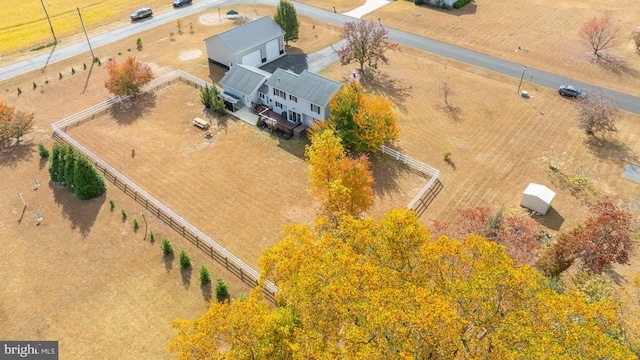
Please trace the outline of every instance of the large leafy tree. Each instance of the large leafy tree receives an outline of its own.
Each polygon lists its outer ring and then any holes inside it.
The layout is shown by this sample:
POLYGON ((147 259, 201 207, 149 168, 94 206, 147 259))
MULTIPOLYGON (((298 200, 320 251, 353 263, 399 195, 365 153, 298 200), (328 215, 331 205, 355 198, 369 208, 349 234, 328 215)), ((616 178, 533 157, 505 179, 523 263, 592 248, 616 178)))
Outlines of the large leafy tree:
POLYGON ((10 106, 0 99, 0 139, 11 138, 16 138, 16 144, 20 143, 20 138, 27 134, 31 129, 34 123, 35 114, 16 110, 14 106, 10 106))
POLYGON ((608 133, 617 131, 615 124, 621 115, 620 111, 615 105, 610 97, 606 96, 602 90, 591 94, 588 98, 582 99, 576 102, 576 106, 578 113, 579 128, 583 129, 589 135, 594 135, 597 133, 608 133))
POLYGON ((580 37, 587 42, 593 50, 593 53, 599 60, 602 56, 601 51, 602 51, 613 46, 616 37, 619 31, 619 29, 609 12, 605 12, 601 16, 592 18, 584 23, 579 33, 580 37))
POLYGON ((274 17, 274 21, 285 31, 284 39, 287 46, 289 41, 294 41, 298 40, 299 36, 299 24, 296 11, 294 5, 288 0, 280 0, 280 2, 276 9, 276 13, 274 17))
POLYGON ((370 22, 362 21, 353 22, 349 21, 344 24, 342 37, 345 41, 344 46, 336 51, 340 58, 341 63, 344 65, 355 63, 359 64, 359 72, 364 75, 365 73, 365 65, 369 69, 376 70, 379 61, 385 64, 389 63, 385 52, 388 50, 394 50, 398 49, 398 45, 389 41, 388 36, 388 30, 381 26, 370 22))
POLYGON ((433 239, 411 210, 392 210, 381 220, 342 217, 337 224, 322 218, 317 219, 315 225, 289 225, 284 240, 264 252, 259 262, 262 279, 270 279, 280 288, 278 307, 268 307, 258 292, 251 293, 249 299, 222 304, 215 303, 201 316, 191 321, 179 320, 174 323, 179 334, 169 347, 182 358, 271 359, 365 359, 570 358, 602 358, 633 359, 633 354, 612 335, 620 322, 617 303, 607 298, 590 302, 578 292, 570 291, 560 294, 547 286, 545 278, 527 266, 516 267, 501 245, 474 234, 459 241, 445 236, 433 239))
POLYGON ((328 215, 341 214, 348 214, 356 216, 368 210, 373 205, 373 192, 371 187, 373 180, 369 167, 370 163, 365 155, 355 159, 348 158, 340 140, 332 130, 325 129, 314 133, 311 137, 311 144, 306 147, 305 154, 309 164, 308 175, 311 193, 319 202, 323 213, 328 215))
POLYGON ((392 103, 384 97, 364 93, 361 85, 352 81, 335 93, 330 102, 330 109, 331 115, 328 122, 319 124, 319 128, 329 128, 334 129, 337 136, 341 138, 345 148, 359 152, 373 152, 378 150, 380 146, 387 142, 397 140, 399 133, 399 129, 396 124, 396 117, 392 110, 392 103))
POLYGON ((105 82, 105 86, 112 94, 119 96, 137 96, 141 91, 141 87, 154 79, 154 74, 149 66, 140 62, 136 61, 134 57, 129 56, 123 63, 119 64, 114 60, 107 62, 106 66, 108 73, 108 77, 105 82))
POLYGON ((606 197, 596 202, 590 209, 591 216, 582 224, 573 229, 569 232, 560 234, 554 243, 544 251, 539 266, 543 270, 552 274, 558 274, 570 267, 576 259, 580 259, 585 270, 592 274, 600 274, 606 266, 614 263, 621 264, 628 264, 630 255, 634 247, 634 242, 632 238, 632 233, 637 231, 637 220, 632 212, 627 207, 615 203, 612 198, 606 197))

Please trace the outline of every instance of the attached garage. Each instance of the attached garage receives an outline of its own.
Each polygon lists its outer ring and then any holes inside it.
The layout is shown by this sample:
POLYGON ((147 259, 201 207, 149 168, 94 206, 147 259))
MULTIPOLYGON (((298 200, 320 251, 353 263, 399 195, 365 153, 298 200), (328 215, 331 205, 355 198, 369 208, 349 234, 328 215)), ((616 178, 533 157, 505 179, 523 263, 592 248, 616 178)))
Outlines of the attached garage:
POLYGON ((280 54, 279 39, 275 39, 266 43, 266 55, 267 61, 278 57, 280 54))
POLYGON ((261 51, 258 49, 253 52, 242 57, 242 64, 245 65, 256 66, 256 67, 261 65, 261 51))
POLYGON ((536 212, 540 214, 545 215, 550 207, 552 201, 556 194, 556 193, 551 190, 545 186, 540 184, 530 183, 525 190, 523 194, 521 202, 521 206, 536 212))

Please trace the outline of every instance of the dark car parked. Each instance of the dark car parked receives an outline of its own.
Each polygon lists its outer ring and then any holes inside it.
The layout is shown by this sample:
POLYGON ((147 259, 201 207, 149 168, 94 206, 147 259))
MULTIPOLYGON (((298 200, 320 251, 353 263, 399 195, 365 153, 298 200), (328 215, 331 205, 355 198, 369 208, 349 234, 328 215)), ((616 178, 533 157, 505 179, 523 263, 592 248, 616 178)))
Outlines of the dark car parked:
POLYGON ((131 20, 133 21, 143 19, 152 16, 152 10, 149 8, 142 8, 137 10, 137 11, 130 15, 131 20))
POLYGON ((192 0, 177 0, 173 2, 173 7, 176 8, 180 7, 184 5, 190 5, 192 2, 192 0))
POLYGON ((586 98, 586 93, 580 89, 576 87, 569 85, 561 85, 558 90, 559 94, 562 96, 573 98, 586 98))

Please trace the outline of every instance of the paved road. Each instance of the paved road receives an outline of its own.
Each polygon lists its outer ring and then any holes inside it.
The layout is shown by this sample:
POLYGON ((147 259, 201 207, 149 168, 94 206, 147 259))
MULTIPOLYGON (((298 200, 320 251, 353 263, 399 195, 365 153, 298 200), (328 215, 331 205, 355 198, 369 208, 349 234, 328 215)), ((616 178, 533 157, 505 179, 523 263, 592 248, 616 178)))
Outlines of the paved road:
MULTIPOLYGON (((473 51, 394 29, 389 29, 389 38, 398 43, 457 60, 490 70, 514 77, 514 91, 523 71, 524 65, 503 60, 473 51)), ((96 48, 104 45, 169 22, 175 21, 182 17, 196 13, 205 9, 216 9, 238 4, 237 0, 204 0, 190 6, 174 10, 91 38, 92 47, 96 48)), ((56 48, 49 59, 49 54, 44 54, 0 68, 0 81, 43 67, 47 62, 47 58, 50 63, 62 60, 84 52, 89 54, 89 47, 85 41, 56 48)), ((532 68, 526 68, 524 79, 545 87, 556 88, 562 84, 572 84, 587 90, 597 88, 592 85, 532 68)), ((342 26, 347 21, 353 21, 354 18, 344 14, 338 14, 302 3, 295 3, 296 9, 299 14, 307 16, 342 26)), ((608 89, 604 89, 607 93, 621 109, 640 114, 640 98, 608 89)), ((253 3, 276 6, 277 0, 257 0, 253 3)))

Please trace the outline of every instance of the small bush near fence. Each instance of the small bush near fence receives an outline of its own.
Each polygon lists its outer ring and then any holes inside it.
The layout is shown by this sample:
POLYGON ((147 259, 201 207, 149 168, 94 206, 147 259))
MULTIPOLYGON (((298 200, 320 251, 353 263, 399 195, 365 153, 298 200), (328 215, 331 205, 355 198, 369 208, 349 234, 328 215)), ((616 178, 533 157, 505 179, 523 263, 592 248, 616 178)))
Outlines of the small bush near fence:
POLYGON ((132 223, 133 225, 134 230, 136 230, 137 231, 139 227, 139 223, 138 223, 137 219, 133 219, 132 223))
POLYGON ((211 279, 209 271, 205 265, 203 265, 205 264, 201 265, 199 274, 200 276, 200 280, 202 285, 205 285, 211 282, 211 279))
POLYGON ((109 201, 110 206, 110 210, 113 211, 115 207, 115 202, 112 200, 109 201))
POLYGON ((223 300, 228 297, 228 286, 224 281, 223 279, 217 277, 216 281, 215 292, 217 300, 219 301, 223 300))
POLYGON ((190 258, 184 249, 181 249, 179 259, 180 264, 181 268, 186 268, 190 266, 191 266, 191 262, 190 258))
POLYGON ((162 241, 162 243, 161 247, 164 255, 168 255, 173 254, 173 247, 169 240, 165 237, 164 237, 162 241))
POLYGON ((38 145, 39 154, 40 158, 48 158, 50 155, 49 151, 44 145, 42 142, 39 142, 38 145))
POLYGON ((155 236, 152 230, 151 232, 150 230, 149 235, 150 240, 152 243, 155 239, 155 236))
POLYGON ((127 215, 126 211, 125 210, 121 210, 121 215, 123 220, 126 219, 127 215))

